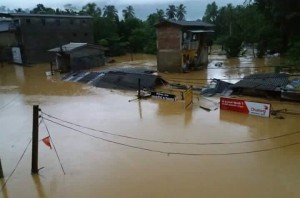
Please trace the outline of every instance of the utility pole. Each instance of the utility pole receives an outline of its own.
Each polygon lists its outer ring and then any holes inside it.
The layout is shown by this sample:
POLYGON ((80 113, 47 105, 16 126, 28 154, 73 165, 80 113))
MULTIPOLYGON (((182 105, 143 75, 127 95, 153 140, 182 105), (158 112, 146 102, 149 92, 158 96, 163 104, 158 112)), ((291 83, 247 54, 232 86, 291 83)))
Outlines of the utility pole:
POLYGON ((33 120, 32 137, 32 166, 31 173, 34 174, 38 174, 38 141, 40 140, 38 140, 39 120, 39 107, 38 105, 34 105, 33 108, 33 120))
POLYGON ((2 170, 1 157, 0 159, 0 179, 4 178, 3 170, 2 170))

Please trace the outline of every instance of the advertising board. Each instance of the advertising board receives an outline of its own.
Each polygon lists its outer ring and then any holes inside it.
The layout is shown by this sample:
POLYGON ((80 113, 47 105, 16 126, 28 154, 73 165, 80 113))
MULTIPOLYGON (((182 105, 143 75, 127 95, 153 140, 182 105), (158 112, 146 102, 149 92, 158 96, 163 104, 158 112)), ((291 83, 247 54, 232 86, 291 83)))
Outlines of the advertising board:
POLYGON ((223 110, 227 110, 239 112, 248 114, 253 115, 264 117, 270 117, 271 105, 272 104, 267 103, 263 103, 247 101, 239 99, 237 99, 221 97, 220 100, 220 109, 223 110))

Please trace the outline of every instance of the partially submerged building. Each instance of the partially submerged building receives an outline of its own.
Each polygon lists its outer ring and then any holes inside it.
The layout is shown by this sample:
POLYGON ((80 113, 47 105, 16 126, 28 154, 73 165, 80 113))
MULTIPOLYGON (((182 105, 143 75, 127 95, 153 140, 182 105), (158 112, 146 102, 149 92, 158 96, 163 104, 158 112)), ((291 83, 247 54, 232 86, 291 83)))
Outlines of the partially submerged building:
MULTIPOLYGON (((14 58, 21 58, 21 61, 17 59, 17 63, 23 64, 34 63, 47 62, 51 61, 51 54, 49 54, 47 50, 66 43, 75 42, 93 43, 93 34, 92 17, 90 16, 57 15, 41 14, 12 13, 7 14, 5 13, 0 13, 0 18, 5 19, 10 21, 9 27, 11 27, 10 33, 13 33, 16 42, 9 47, 14 48, 14 58)), ((4 37, 8 39, 11 34, 4 37)))
POLYGON ((157 65, 158 71, 163 72, 179 72, 183 71, 186 67, 199 67, 202 65, 207 65, 208 61, 208 53, 207 40, 208 34, 214 32, 212 24, 205 23, 201 21, 186 21, 164 20, 156 25, 157 43, 157 65))
POLYGON ((12 56, 11 51, 11 46, 17 45, 17 40, 15 34, 14 35, 15 28, 12 24, 12 20, 10 19, 1 19, 0 17, 0 62, 4 61, 8 61, 10 60, 12 56))
POLYGON ((89 69, 93 67, 102 66, 105 64, 105 57, 104 52, 105 48, 99 46, 86 43, 69 43, 64 45, 48 50, 50 51, 48 52, 54 52, 53 57, 55 57, 56 69, 57 69, 63 72, 76 71, 80 70, 89 69))

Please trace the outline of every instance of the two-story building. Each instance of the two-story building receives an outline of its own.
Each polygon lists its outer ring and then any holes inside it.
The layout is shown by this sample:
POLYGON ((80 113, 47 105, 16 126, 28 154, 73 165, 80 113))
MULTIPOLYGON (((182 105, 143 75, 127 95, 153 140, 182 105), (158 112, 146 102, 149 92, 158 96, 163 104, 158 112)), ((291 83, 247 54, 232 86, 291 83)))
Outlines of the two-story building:
POLYGON ((18 58, 20 63, 24 63, 28 64, 33 63, 48 62, 53 60, 53 56, 47 52, 49 49, 72 42, 85 43, 94 43, 92 18, 91 16, 57 15, 37 14, 15 13, 3 14, 5 13, 0 13, 0 18, 5 19, 9 19, 11 22, 10 26, 14 32, 17 43, 13 46, 13 56, 18 58))
POLYGON ((202 65, 207 65, 208 61, 208 53, 207 40, 208 34, 214 32, 213 29, 214 25, 202 22, 203 21, 186 21, 164 20, 156 25, 157 43, 157 65, 158 71, 163 72, 181 72, 188 68, 194 67, 195 68, 199 67, 202 65))

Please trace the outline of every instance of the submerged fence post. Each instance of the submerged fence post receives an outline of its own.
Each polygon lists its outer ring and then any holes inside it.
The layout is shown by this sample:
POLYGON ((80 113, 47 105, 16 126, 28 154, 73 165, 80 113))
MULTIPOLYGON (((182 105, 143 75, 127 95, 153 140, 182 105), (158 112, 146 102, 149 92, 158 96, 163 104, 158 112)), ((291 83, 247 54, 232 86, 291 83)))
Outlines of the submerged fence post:
POLYGON ((33 108, 33 120, 32 137, 32 166, 31 173, 34 174, 38 174, 38 130, 39 126, 38 122, 39 118, 39 107, 38 105, 34 105, 33 108))
POLYGON ((2 170, 1 157, 0 159, 0 179, 4 178, 3 170, 2 170))

